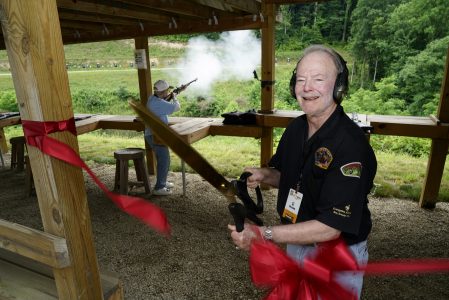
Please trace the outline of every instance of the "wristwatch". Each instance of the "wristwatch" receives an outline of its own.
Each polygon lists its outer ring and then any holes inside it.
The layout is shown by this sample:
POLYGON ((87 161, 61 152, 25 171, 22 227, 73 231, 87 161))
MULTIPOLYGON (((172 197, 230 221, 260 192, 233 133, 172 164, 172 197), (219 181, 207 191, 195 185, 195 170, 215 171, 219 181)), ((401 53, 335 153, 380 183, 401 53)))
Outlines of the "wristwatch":
POLYGON ((270 240, 271 242, 272 238, 272 228, 271 226, 267 226, 264 230, 263 233, 263 238, 266 240, 270 240))

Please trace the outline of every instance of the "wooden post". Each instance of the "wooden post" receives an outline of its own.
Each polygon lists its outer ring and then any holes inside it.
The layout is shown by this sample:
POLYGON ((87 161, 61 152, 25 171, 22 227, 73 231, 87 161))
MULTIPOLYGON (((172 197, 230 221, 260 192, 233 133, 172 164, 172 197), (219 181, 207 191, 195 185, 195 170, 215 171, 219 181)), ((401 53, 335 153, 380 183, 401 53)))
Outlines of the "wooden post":
MULTIPOLYGON (((72 103, 66 69, 56 0, 31 1, 27 0, 0 0, 0 15, 5 42, 22 120, 45 121, 65 120, 73 117, 72 103)), ((66 239, 71 263, 70 267, 54 270, 55 281, 60 299, 103 299, 102 290, 92 235, 92 231, 83 176, 81 169, 45 155, 34 147, 28 147, 29 156, 36 181, 36 189, 44 230, 49 233, 66 239)), ((78 153, 77 137, 68 132, 51 133, 52 137, 68 145, 78 153)))
MULTIPOLYGON (((447 154, 449 147, 449 136, 444 139, 432 139, 432 143, 427 168, 426 175, 419 203, 420 207, 427 208, 434 208, 436 204, 447 154)), ((442 82, 439 105, 437 115, 437 119, 442 123, 449 123, 449 47, 447 55, 444 76, 442 82)))
MULTIPOLYGON (((262 87, 261 92, 261 113, 273 113, 274 103, 274 89, 275 67, 274 46, 275 30, 276 4, 266 4, 262 1, 262 9, 266 24, 262 29, 262 70, 261 83, 262 87)), ((261 167, 266 167, 273 154, 273 127, 264 127, 262 132, 261 145, 261 152, 260 163, 261 167)))
MULTIPOLYGON (((149 57, 148 36, 135 38, 135 49, 145 49, 145 57, 147 64, 147 69, 138 69, 138 76, 140 96, 141 104, 146 105, 149 97, 152 93, 151 68, 149 57)), ((155 163, 154 154, 152 150, 145 141, 146 157, 147 167, 149 174, 154 175, 156 170, 155 163)))
POLYGON ((8 148, 5 134, 3 128, 0 128, 0 149, 1 153, 6 153, 8 152, 8 148))

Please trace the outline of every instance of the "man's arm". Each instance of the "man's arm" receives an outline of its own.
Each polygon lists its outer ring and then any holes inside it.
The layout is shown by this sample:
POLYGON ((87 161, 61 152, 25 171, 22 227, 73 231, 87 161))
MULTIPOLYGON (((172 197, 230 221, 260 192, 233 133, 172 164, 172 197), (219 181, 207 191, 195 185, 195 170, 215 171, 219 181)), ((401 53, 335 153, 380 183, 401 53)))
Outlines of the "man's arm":
MULTIPOLYGON (((342 232, 316 220, 312 220, 295 224, 278 225, 272 227, 272 241, 276 243, 285 244, 285 243, 292 244, 306 245, 335 239, 339 237, 342 232)), ((246 223, 244 229, 241 233, 236 231, 235 225, 228 225, 228 228, 231 232, 231 236, 235 245, 244 250, 249 250, 252 240, 258 237, 253 230, 260 230, 260 236, 263 236, 266 226, 257 227, 246 223)))
POLYGON ((172 104, 174 105, 173 110, 173 112, 176 112, 180 110, 180 105, 179 101, 175 98, 174 97, 173 102, 172 104))
MULTIPOLYGON (((317 220, 312 220, 294 224, 288 224, 282 225, 272 226, 272 237, 273 241, 277 243, 300 244, 309 244, 327 241, 335 239, 339 237, 341 233, 341 231, 327 225, 317 220)), ((265 226, 262 226, 258 229, 263 233, 266 228, 265 226)))
POLYGON ((251 188, 255 188, 256 187, 260 184, 262 183, 267 184, 274 187, 279 187, 280 173, 280 171, 276 169, 272 168, 252 168, 248 167, 244 169, 245 170, 243 171, 252 173, 252 174, 247 180, 247 186, 251 188))

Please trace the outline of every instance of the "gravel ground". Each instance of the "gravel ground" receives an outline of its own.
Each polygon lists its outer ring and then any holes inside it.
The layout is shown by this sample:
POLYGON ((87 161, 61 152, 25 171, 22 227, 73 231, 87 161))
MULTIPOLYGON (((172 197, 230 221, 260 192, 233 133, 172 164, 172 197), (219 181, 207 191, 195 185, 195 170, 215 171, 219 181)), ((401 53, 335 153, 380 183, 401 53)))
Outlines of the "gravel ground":
MULTIPOLYGON (((249 272, 247 253, 234 249, 226 227, 232 220, 228 212, 226 199, 196 174, 187 174, 187 195, 182 197, 181 173, 169 173, 169 180, 176 183, 173 195, 166 197, 146 196, 165 211, 172 226, 172 235, 169 239, 159 235, 138 221, 121 212, 92 182, 87 176, 85 178, 95 243, 100 268, 117 273, 123 282, 126 299, 261 299, 266 294, 252 285, 249 272)), ((437 208, 431 211, 420 209, 415 201, 371 197, 370 202, 374 225, 369 241, 370 260, 378 260, 402 258, 449 257, 449 203, 437 203, 437 208)), ((366 277, 362 299, 449 299, 449 273, 443 274, 378 277, 366 277)), ((19 172, 0 167, 0 218, 42 230, 36 196, 26 197, 21 187, 24 183, 24 172, 19 172)), ((262 217, 267 224, 277 224, 275 209, 276 190, 263 191, 266 209, 262 217)), ((109 187, 113 187, 114 166, 104 165, 94 165, 93 170, 109 187)), ((144 190, 134 190, 138 194, 144 190)))

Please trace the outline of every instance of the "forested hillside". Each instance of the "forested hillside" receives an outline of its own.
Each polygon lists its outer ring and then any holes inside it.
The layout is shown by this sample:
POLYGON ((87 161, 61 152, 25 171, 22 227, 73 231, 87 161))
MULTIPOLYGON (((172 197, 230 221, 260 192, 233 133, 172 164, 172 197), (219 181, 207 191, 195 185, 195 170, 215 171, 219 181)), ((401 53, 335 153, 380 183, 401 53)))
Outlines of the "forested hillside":
POLYGON ((276 39, 279 50, 300 50, 311 43, 326 43, 340 48, 348 61, 351 75, 351 98, 344 104, 349 110, 380 114, 428 115, 436 113, 437 106, 449 41, 449 27, 445 21, 449 16, 449 2, 445 0, 428 1, 424 0, 341 0, 303 5, 282 6, 283 24, 279 24, 276 39))

